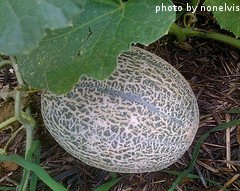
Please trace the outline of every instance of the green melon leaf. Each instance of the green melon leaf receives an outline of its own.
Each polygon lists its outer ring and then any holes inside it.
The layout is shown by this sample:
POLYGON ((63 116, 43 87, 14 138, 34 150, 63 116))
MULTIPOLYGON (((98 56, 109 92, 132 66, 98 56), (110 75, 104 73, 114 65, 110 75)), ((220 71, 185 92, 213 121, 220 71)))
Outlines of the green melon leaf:
POLYGON ((85 0, 81 0, 81 3, 79 3, 75 0, 68 1, 62 0, 41 0, 43 1, 35 0, 10 0, 0 0, 0 53, 10 55, 16 55, 23 54, 36 47, 39 43, 45 34, 45 29, 55 29, 72 25, 70 18, 77 14, 82 10, 85 0))
POLYGON ((223 8, 223 10, 226 9, 226 11, 213 11, 214 16, 220 25, 221 27, 234 33, 235 36, 238 37, 240 36, 240 26, 239 22, 240 14, 239 8, 240 10, 240 1, 238 0, 206 0, 205 2, 205 6, 215 6, 219 9, 221 5, 223 8))
MULTIPOLYGON (((72 88, 74 84, 78 82, 81 75, 86 75, 101 80, 107 77, 112 73, 116 66, 116 57, 124 50, 128 50, 131 43, 139 43, 147 45, 155 41, 167 33, 171 25, 175 19, 175 12, 161 12, 155 13, 155 8, 157 4, 157 0, 130 0, 126 3, 121 3, 121 1, 111 0, 90 0, 85 7, 85 11, 73 21, 73 26, 65 29, 50 31, 40 44, 40 46, 34 50, 29 55, 18 58, 20 72, 27 83, 35 88, 46 89, 59 94, 68 92, 72 88)), ((172 5, 171 0, 161 0, 167 6, 172 5)))

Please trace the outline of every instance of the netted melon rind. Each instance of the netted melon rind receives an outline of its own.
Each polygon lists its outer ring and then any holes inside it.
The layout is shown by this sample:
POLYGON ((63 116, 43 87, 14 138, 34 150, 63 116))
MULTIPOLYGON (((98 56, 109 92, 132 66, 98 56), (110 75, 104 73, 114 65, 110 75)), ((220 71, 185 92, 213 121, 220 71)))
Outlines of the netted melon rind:
POLYGON ((134 173, 156 171, 167 167, 176 161, 184 154, 191 144, 198 128, 199 118, 199 113, 196 98, 190 86, 183 76, 173 67, 162 59, 151 53, 139 48, 133 48, 129 51, 121 54, 118 58, 118 64, 117 68, 109 78, 103 81, 98 81, 83 76, 80 81, 69 94, 57 96, 49 92, 43 93, 41 102, 43 119, 46 127, 59 144, 68 152, 85 163, 95 167, 110 171, 126 173, 134 173))

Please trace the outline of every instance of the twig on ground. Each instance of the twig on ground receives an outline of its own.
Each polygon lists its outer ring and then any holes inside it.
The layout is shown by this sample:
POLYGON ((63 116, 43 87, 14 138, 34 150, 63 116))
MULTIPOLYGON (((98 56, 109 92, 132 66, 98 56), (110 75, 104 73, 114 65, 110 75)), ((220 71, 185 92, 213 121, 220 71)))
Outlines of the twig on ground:
MULTIPOLYGON (((226 131, 226 160, 231 161, 231 145, 230 140, 231 142, 230 133, 230 128, 227 128, 226 131)), ((228 114, 225 115, 226 121, 227 122, 231 121, 230 120, 230 115, 228 114)), ((227 163, 227 167, 230 168, 231 168, 231 164, 227 163)))
POLYGON ((218 172, 219 174, 219 169, 214 168, 201 161, 198 160, 197 163, 198 164, 202 166, 208 170, 212 172, 217 174, 218 172))
POLYGON ((207 188, 207 184, 205 180, 203 175, 202 174, 200 169, 198 165, 196 163, 195 168, 199 176, 201 181, 205 188, 207 188))
POLYGON ((237 174, 235 175, 226 183, 224 185, 220 190, 219 188, 219 191, 223 191, 228 187, 233 184, 233 182, 239 178, 240 176, 240 174, 237 174))

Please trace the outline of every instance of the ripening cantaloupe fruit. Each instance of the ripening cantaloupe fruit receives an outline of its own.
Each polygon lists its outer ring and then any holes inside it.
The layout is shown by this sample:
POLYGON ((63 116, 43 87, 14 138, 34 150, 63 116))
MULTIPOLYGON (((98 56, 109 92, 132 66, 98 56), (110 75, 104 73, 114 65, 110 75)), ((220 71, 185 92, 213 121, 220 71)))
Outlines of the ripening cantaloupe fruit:
POLYGON ((199 122, 199 112, 197 102, 194 94, 189 84, 185 79, 175 68, 159 57, 140 48, 133 47, 130 51, 126 51, 119 56, 117 60, 118 64, 116 70, 106 80, 100 81, 86 77, 82 77, 79 83, 75 85, 71 92, 65 95, 56 95, 49 92, 43 92, 41 101, 42 113, 45 125, 49 131, 56 140, 64 149, 75 157, 88 164, 105 170, 126 173, 132 173, 156 171, 167 167, 178 160, 188 149, 192 142, 197 131, 199 122))

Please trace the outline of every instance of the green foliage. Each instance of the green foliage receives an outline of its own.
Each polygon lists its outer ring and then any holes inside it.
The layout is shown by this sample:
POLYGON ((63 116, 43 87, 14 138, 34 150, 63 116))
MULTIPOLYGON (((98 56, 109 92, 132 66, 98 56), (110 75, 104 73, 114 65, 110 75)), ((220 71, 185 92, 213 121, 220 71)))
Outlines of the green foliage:
POLYGON ((0 154, 0 161, 2 162, 7 161, 14 162, 23 167, 34 172, 40 179, 44 182, 54 191, 68 191, 62 185, 54 181, 43 168, 38 165, 33 163, 26 159, 20 157, 16 155, 9 155, 7 156, 0 154))
POLYGON ((0 187, 0 191, 5 191, 16 190, 16 188, 15 187, 1 186, 0 187))
POLYGON ((70 18, 78 13, 82 8, 84 1, 80 1, 83 3, 75 3, 75 0, 68 1, 62 0, 53 0, 49 1, 45 0, 40 1, 36 0, 10 0, 0 0, 0 52, 9 55, 17 55, 25 53, 37 46, 45 34, 45 28, 54 29, 69 26, 71 25, 70 18))
POLYGON ((227 0, 229 1, 223 0, 206 0, 205 3, 206 6, 216 6, 219 8, 221 5, 224 9, 225 7, 225 3, 229 8, 229 10, 227 11, 213 11, 213 13, 219 23, 221 27, 230 31, 234 33, 237 37, 240 36, 240 26, 239 21, 240 15, 240 11, 236 11, 237 6, 239 6, 240 9, 240 5, 239 0, 227 0))
MULTIPOLYGON (((84 12, 75 18, 73 26, 65 29, 52 31, 44 38, 39 47, 32 51, 29 55, 19 58, 19 68, 22 75, 28 84, 36 88, 43 89, 47 89, 59 94, 68 92, 77 81, 78 83, 80 75, 86 75, 101 80, 110 75, 116 66, 116 58, 122 50, 128 50, 131 43, 139 43, 147 45, 155 41, 167 33, 169 28, 175 19, 175 12, 167 12, 155 13, 156 0, 130 0, 126 3, 121 3, 112 0, 104 1, 95 1, 91 0, 86 6, 84 12)), ((167 5, 172 5, 169 0, 161 1, 167 5)))
MULTIPOLYGON (((31 147, 28 152, 26 158, 27 160, 31 160, 35 163, 33 164, 40 164, 41 151, 40 142, 41 141, 35 140, 34 140, 31 146, 31 147)), ((26 190, 28 187, 28 181, 30 173, 31 173, 29 169, 25 168, 23 170, 23 176, 20 184, 18 189, 21 190, 26 190)), ((32 172, 30 186, 30 191, 34 191, 36 190, 37 182, 37 176, 35 172, 32 172)))

